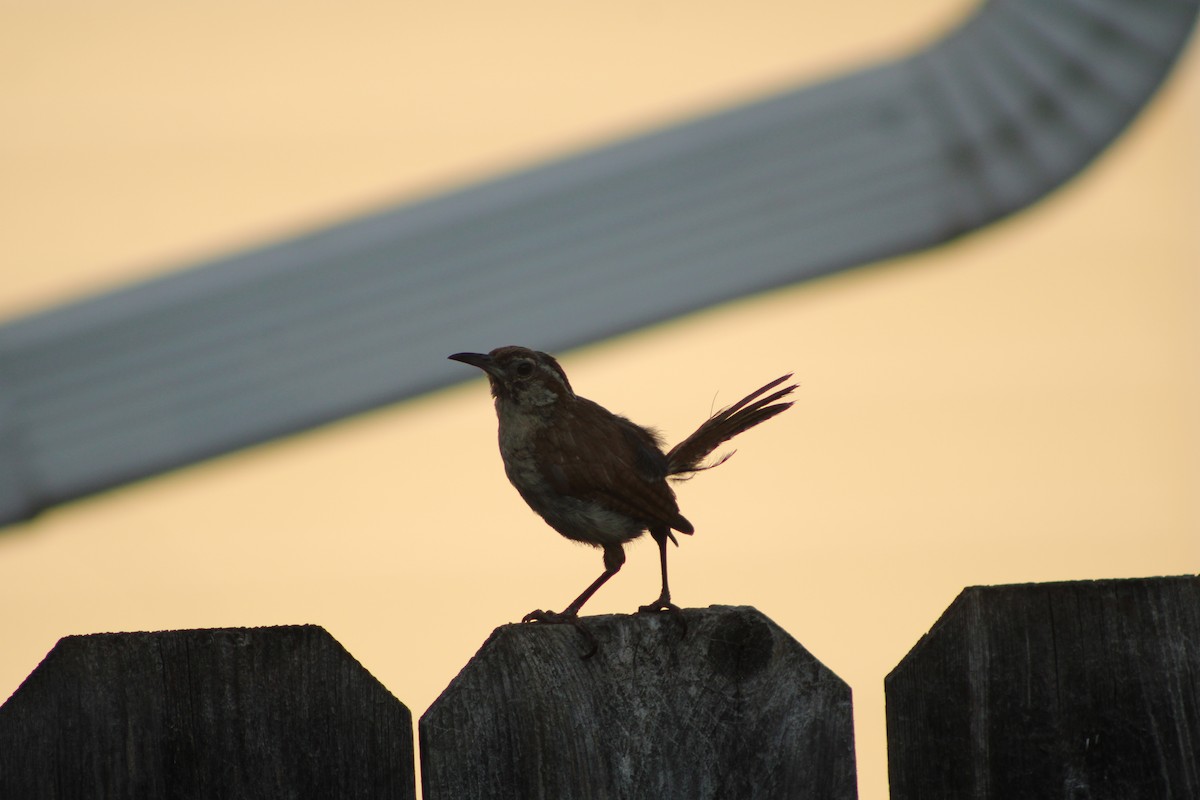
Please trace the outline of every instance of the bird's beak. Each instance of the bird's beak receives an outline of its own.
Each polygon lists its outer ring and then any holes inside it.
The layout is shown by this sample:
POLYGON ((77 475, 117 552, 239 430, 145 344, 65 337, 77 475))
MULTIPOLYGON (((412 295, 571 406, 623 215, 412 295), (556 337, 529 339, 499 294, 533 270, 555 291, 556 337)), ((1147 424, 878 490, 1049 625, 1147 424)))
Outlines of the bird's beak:
POLYGON ((465 352, 450 355, 448 359, 458 361, 478 368, 493 376, 498 376, 499 371, 494 361, 490 355, 484 354, 465 352))

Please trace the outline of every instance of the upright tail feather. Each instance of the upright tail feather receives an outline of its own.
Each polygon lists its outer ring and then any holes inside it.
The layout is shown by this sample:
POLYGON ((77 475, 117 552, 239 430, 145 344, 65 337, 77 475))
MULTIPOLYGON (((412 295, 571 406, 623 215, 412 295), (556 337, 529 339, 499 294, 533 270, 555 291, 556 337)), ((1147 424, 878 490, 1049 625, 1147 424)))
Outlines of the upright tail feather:
POLYGON ((719 411, 702 424, 698 429, 668 452, 668 475, 687 475, 717 466, 729 458, 733 453, 728 453, 709 465, 700 463, 714 450, 724 442, 791 407, 792 402, 776 402, 787 396, 797 387, 794 383, 763 397, 766 393, 793 376, 789 373, 756 390, 735 404, 719 411))

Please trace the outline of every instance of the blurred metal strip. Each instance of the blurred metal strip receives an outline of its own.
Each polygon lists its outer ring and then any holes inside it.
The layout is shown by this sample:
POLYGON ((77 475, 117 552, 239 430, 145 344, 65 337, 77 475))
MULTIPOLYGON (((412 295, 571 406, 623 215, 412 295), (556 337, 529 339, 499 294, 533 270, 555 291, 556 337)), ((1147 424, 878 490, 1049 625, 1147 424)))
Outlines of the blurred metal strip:
POLYGON ((943 242, 1018 210, 1067 180, 1106 147, 1146 103, 1185 44, 1199 0, 992 0, 955 30, 912 56, 415 204, 394 208, 0 326, 0 522, 26 517, 57 503, 447 385, 465 377, 444 355, 516 342, 558 350, 651 324, 725 300, 943 242))

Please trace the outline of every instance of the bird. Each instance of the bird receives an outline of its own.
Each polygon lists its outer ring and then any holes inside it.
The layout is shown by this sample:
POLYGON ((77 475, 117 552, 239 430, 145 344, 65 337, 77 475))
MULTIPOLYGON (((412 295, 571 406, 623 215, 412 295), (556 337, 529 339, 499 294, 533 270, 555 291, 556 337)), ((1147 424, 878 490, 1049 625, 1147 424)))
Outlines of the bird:
POLYGON ((580 609, 625 563, 624 545, 648 531, 660 550, 661 590, 657 599, 639 608, 638 612, 681 611, 671 600, 667 568, 667 541, 679 546, 674 533, 693 535, 695 527, 682 515, 668 479, 684 479, 725 462, 732 452, 704 464, 706 458, 722 443, 788 409, 793 402, 782 400, 796 388, 795 383, 778 388, 792 377, 791 373, 773 380, 732 405, 717 411, 681 442, 665 452, 661 435, 576 394, 563 368, 550 354, 519 346, 503 346, 486 353, 460 352, 448 358, 480 369, 487 375, 497 415, 499 447, 506 475, 526 503, 563 537, 603 549, 604 572, 561 612, 538 609, 524 616, 522 622, 577 623, 580 609))

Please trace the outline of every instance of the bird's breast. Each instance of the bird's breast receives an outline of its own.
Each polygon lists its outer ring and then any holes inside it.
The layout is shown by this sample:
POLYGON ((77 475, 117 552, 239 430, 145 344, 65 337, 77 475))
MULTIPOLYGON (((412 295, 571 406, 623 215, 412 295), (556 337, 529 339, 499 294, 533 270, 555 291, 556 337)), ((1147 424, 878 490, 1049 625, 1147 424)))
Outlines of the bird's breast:
POLYGON ((499 445, 507 477, 528 505, 553 528, 567 538, 596 545, 623 543, 639 536, 645 528, 644 524, 598 502, 573 496, 564 491, 564 478, 554 474, 558 460, 539 457, 539 444, 544 445, 544 434, 550 421, 533 414, 501 414, 500 418, 499 445))

